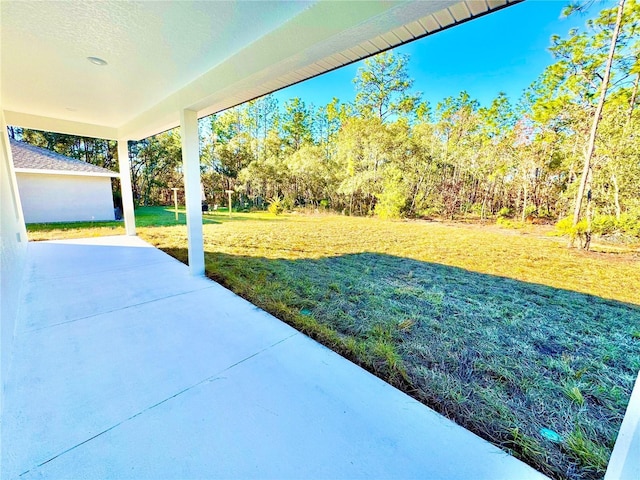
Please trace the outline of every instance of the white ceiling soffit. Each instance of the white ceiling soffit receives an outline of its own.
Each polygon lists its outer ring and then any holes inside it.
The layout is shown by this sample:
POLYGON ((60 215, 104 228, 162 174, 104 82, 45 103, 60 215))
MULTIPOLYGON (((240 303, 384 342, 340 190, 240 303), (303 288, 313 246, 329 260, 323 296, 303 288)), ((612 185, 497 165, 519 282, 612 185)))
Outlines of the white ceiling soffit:
POLYGON ((186 108, 198 111, 199 117, 214 113, 358 60, 520 1, 516 0, 344 1, 180 2, 126 2, 110 1, 24 2, 3 0, 0 4, 1 36, 1 99, 7 124, 106 138, 140 139, 178 125, 180 109, 186 108), (104 58, 109 65, 96 67, 87 60, 90 56, 104 58))

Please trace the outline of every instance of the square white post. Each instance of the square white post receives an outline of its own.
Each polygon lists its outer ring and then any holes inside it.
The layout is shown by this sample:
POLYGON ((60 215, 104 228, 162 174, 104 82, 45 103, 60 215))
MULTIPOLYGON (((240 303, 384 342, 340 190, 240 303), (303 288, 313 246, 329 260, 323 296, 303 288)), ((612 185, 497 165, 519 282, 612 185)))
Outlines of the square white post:
POLYGON ((136 231, 134 207, 131 177, 131 170, 128 145, 128 140, 124 139, 119 139, 117 143, 121 190, 123 215, 125 223, 126 234, 132 236, 136 236, 136 231))
POLYGON ((174 204, 175 217, 176 223, 179 219, 178 208, 178 200, 177 193, 179 189, 174 187, 173 189, 172 187, 174 204))
POLYGON ((191 276, 204 276, 205 272, 202 219, 202 204, 201 197, 202 193, 200 170, 198 125, 197 112, 190 110, 181 110, 181 133, 183 166, 188 242, 188 260, 191 276))
POLYGON ((604 480, 628 480, 640 478, 640 372, 639 372, 619 431, 608 465, 604 478, 604 480))

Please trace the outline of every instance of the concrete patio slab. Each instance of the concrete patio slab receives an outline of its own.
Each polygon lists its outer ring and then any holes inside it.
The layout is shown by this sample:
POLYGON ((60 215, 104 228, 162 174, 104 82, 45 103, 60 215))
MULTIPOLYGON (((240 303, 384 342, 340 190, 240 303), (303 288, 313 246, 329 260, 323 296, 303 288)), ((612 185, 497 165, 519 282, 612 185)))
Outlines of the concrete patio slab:
POLYGON ((187 267, 135 237, 109 237, 86 240, 29 244, 30 260, 2 418, 2 478, 155 478, 365 478, 530 479, 546 477, 213 282, 189 276, 187 267))
MULTIPOLYGON (((183 282, 182 278, 189 274, 176 262, 165 262, 137 266, 135 269, 115 269, 66 278, 56 278, 39 281, 40 287, 28 293, 24 300, 30 307, 29 316, 20 328, 24 330, 35 330, 109 312, 189 292, 198 287, 192 282, 183 282), (141 284, 147 285, 146 289, 136 287, 141 284), (148 278, 153 278, 154 282, 147 282, 148 278), (56 308, 52 309, 52 302, 55 302, 56 308), (86 293, 90 289, 90 296, 86 293)), ((210 283, 202 281, 200 288, 210 288, 210 283)))

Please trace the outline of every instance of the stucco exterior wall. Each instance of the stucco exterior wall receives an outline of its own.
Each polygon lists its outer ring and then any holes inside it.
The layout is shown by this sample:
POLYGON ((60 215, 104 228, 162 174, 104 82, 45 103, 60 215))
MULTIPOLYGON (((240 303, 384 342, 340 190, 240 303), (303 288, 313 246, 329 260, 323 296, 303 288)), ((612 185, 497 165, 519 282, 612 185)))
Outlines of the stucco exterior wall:
POLYGON ((16 174, 24 216, 26 223, 33 223, 114 220, 114 208, 110 178, 79 175, 61 175, 17 172, 16 174))
POLYGON ((4 401, 4 390, 11 361, 16 318, 19 306, 19 297, 26 257, 27 236, 24 224, 16 183, 4 114, 0 112, 0 255, 0 296, 1 300, 0 323, 0 380, 0 413, 2 412, 4 401))

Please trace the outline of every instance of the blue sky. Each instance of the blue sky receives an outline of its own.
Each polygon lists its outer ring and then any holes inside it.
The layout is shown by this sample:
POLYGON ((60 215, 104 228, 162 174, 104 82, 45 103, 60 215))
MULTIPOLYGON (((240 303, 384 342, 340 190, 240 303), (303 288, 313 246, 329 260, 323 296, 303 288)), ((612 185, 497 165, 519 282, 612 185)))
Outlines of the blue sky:
MULTIPOLYGON (((610 6, 611 1, 598 2, 585 14, 561 18, 561 13, 569 0, 528 0, 524 2, 400 47, 395 50, 410 55, 409 75, 415 80, 413 89, 423 93, 423 99, 430 101, 432 108, 446 96, 457 96, 460 91, 464 90, 486 107, 499 92, 504 91, 515 104, 521 94, 553 60, 549 50, 551 35, 557 34, 564 37, 571 28, 584 26, 587 19, 596 16, 601 9, 610 6)), ((274 93, 281 105, 288 99, 297 96, 317 106, 329 103, 333 97, 337 97, 344 103, 352 101, 355 95, 353 80, 362 61, 274 93)))

